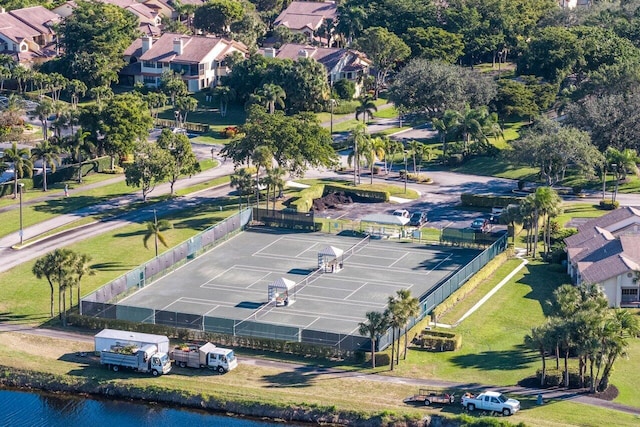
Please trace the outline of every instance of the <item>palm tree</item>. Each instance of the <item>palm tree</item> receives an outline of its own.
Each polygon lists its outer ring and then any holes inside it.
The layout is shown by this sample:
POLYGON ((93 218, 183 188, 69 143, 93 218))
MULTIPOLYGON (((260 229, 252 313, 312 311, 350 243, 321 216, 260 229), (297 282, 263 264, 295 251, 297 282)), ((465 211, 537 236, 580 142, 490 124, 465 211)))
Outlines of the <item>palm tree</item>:
POLYGON ((556 191, 549 187, 537 187, 533 200, 535 209, 534 214, 534 223, 535 233, 534 238, 533 257, 535 257, 537 248, 539 232, 539 224, 540 220, 544 221, 545 228, 544 235, 545 251, 547 248, 547 242, 550 241, 550 220, 552 216, 561 212, 560 209, 561 200, 556 191))
POLYGON ((284 176, 286 175, 286 171, 283 168, 277 167, 266 170, 268 171, 265 178, 265 182, 267 186, 267 198, 268 200, 269 187, 273 188, 273 197, 272 210, 275 214, 276 199, 281 196, 285 183, 284 176), (276 195, 276 190, 279 190, 279 195, 276 195))
POLYGON ((351 131, 351 141, 353 145, 353 150, 349 155, 347 160, 349 165, 351 165, 353 161, 354 169, 354 186, 357 186, 360 180, 359 165, 360 167, 360 157, 363 149, 368 143, 369 137, 365 123, 359 124, 351 131))
POLYGON ((464 152, 469 153, 469 147, 472 141, 476 141, 483 142, 488 141, 485 131, 486 122, 489 115, 487 107, 483 106, 473 109, 467 104, 462 112, 457 112, 456 122, 454 126, 455 131, 462 136, 464 143, 464 152))
MULTIPOLYGON (((256 147, 252 155, 253 162, 256 167, 256 207, 259 208, 260 184, 259 175, 261 166, 268 170, 271 166, 273 159, 273 155, 270 148, 264 144, 260 146, 256 147)), ((268 199, 267 201, 267 210, 268 208, 268 199)))
POLYGON ((412 153, 413 163, 413 169, 415 175, 418 171, 417 167, 418 165, 417 159, 421 160, 419 161, 420 166, 422 163, 424 152, 424 145, 418 141, 413 140, 408 143, 410 149, 412 153))
MULTIPOLYGON (((74 283, 75 283, 77 290, 77 298, 78 304, 80 304, 81 292, 80 284, 83 277, 93 275, 95 275, 95 271, 91 268, 89 264, 92 259, 89 255, 85 254, 73 254, 75 255, 72 259, 71 266, 72 266, 71 270, 75 277, 74 283)), ((72 293, 70 293, 70 306, 74 305, 71 298, 72 293)))
POLYGON ((66 88, 70 95, 72 107, 74 109, 76 109, 80 98, 85 96, 87 91, 87 87, 85 83, 76 79, 72 79, 69 83, 66 88))
POLYGON ((246 168, 242 168, 237 170, 231 175, 230 180, 230 185, 238 190, 239 198, 239 210, 241 210, 242 200, 242 196, 245 195, 247 196, 246 204, 249 205, 249 196, 251 192, 254 182, 253 178, 246 168))
POLYGON ((398 301, 399 301, 403 309, 405 315, 404 332, 404 347, 403 360, 406 359, 407 350, 408 346, 408 326, 411 319, 415 318, 419 315, 421 310, 420 307, 419 299, 411 295, 411 292, 408 288, 403 290, 399 290, 396 292, 398 301))
POLYGON ((404 148, 403 144, 399 141, 393 140, 387 138, 387 146, 385 149, 386 154, 385 157, 385 161, 388 157, 389 163, 386 173, 388 175, 390 171, 393 167, 394 160, 396 155, 403 152, 404 148))
POLYGON ((275 112, 276 105, 283 109, 285 108, 285 104, 286 94, 284 90, 281 86, 275 84, 267 83, 262 86, 262 89, 257 90, 257 94, 264 103, 268 110, 271 115, 275 112))
POLYGON ((198 101, 194 98, 190 96, 178 96, 175 101, 175 106, 179 112, 179 126, 183 128, 187 120, 187 116, 189 111, 195 111, 198 105, 198 101))
POLYGON ((531 333, 524 336, 524 344, 530 349, 538 352, 542 359, 541 382, 540 386, 544 388, 546 376, 546 354, 549 349, 550 344, 549 342, 548 325, 541 326, 532 328, 531 333))
POLYGON ((630 311, 619 309, 615 309, 608 317, 603 325, 601 337, 601 348, 604 364, 603 374, 598 384, 598 391, 602 392, 608 388, 610 375, 612 371, 613 365, 617 358, 624 355, 629 343, 627 339, 631 337, 637 337, 640 333, 640 326, 637 318, 630 311))
MULTIPOLYGON (((57 249, 37 260, 32 269, 33 274, 39 279, 46 278, 50 287, 50 317, 53 318, 54 314, 54 285, 58 284, 59 292, 66 288, 70 272, 69 263, 71 257, 72 251, 68 249, 57 249)), ((60 309, 60 296, 59 299, 59 311, 62 313, 60 309)))
POLYGON ((638 169, 637 166, 638 158, 637 151, 630 149, 618 150, 612 147, 608 147, 605 153, 607 168, 613 171, 615 182, 614 192, 612 194, 612 202, 615 202, 617 195, 620 180, 625 179, 628 173, 637 173, 638 169))
POLYGON ((18 180, 23 178, 24 176, 31 177, 33 173, 33 164, 30 158, 30 151, 26 148, 18 148, 16 142, 13 142, 12 147, 5 150, 4 153, 4 161, 12 163, 14 168, 14 199, 18 198, 18 180))
POLYGON ((367 312, 365 316, 367 320, 366 322, 360 322, 358 325, 360 335, 368 337, 371 343, 371 352, 372 368, 376 368, 375 361, 375 356, 376 342, 379 335, 385 332, 388 328, 388 320, 385 314, 383 313, 371 311, 372 312, 367 312))
POLYGON ((82 183, 82 167, 83 155, 90 157, 95 153, 96 147, 94 143, 87 138, 91 135, 88 131, 84 133, 82 129, 78 129, 75 134, 65 138, 65 144, 70 151, 73 158, 78 164, 78 175, 77 179, 78 183, 82 183))
POLYGON ((148 250, 148 240, 152 237, 154 238, 155 250, 155 256, 158 257, 158 242, 162 243, 165 247, 169 247, 168 246, 166 239, 162 231, 164 231, 173 228, 172 224, 168 220, 164 219, 158 220, 157 217, 156 211, 154 208, 154 222, 146 222, 147 229, 144 235, 143 240, 144 247, 148 250))
POLYGON ((236 97, 236 93, 234 89, 227 86, 216 86, 213 90, 213 96, 218 98, 219 104, 219 110, 221 117, 226 117, 227 111, 228 103, 233 101, 236 97))
POLYGON ((62 150, 58 145, 51 143, 51 141, 45 139, 31 150, 31 159, 42 160, 43 166, 43 191, 47 192, 47 166, 51 165, 51 171, 55 172, 57 167, 57 163, 60 162, 60 154, 62 150))
POLYGON ((368 115, 370 119, 373 117, 373 113, 377 111, 377 107, 374 102, 372 97, 368 95, 364 95, 359 98, 360 105, 357 106, 355 116, 357 121, 361 115, 363 123, 366 123, 367 117, 368 115))
POLYGON ((526 249, 528 255, 531 251, 533 230, 534 229, 535 213, 535 200, 534 202, 535 194, 529 194, 520 202, 519 209, 519 218, 521 218, 523 226, 525 227, 527 232, 526 237, 526 249))
POLYGON ((447 137, 451 131, 455 129, 458 123, 458 113, 453 110, 446 110, 444 114, 442 119, 436 118, 432 119, 432 123, 434 127, 438 132, 439 139, 442 144, 442 152, 443 150, 442 158, 446 161, 448 152, 447 141, 447 137))
POLYGON ((398 339, 399 339, 401 327, 404 325, 404 310, 400 301, 391 295, 388 299, 388 307, 386 311, 386 316, 388 319, 389 325, 392 329, 392 339, 391 362, 391 370, 394 370, 395 353, 396 335, 396 331, 398 331, 398 339))
POLYGON ((43 136, 44 140, 48 140, 48 119, 55 111, 54 107, 53 102, 46 98, 43 98, 33 111, 28 114, 32 118, 37 118, 41 122, 42 126, 43 136))
POLYGON ((502 212, 499 217, 500 223, 510 226, 512 230, 512 242, 515 246, 516 228, 516 224, 523 222, 519 205, 508 205, 502 212))
POLYGON ((361 152, 363 156, 366 160, 370 170, 370 183, 373 184, 374 167, 376 159, 384 159, 385 155, 384 146, 385 148, 385 143, 383 139, 378 137, 376 138, 369 138, 366 143, 361 152))

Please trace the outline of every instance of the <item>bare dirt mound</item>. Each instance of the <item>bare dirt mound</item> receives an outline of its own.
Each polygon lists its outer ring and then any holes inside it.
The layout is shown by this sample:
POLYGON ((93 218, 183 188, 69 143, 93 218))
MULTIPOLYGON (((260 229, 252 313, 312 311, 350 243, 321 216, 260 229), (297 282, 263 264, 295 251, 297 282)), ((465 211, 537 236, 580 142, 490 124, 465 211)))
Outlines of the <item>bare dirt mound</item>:
POLYGON ((349 196, 343 192, 338 192, 334 193, 329 193, 321 198, 313 200, 313 211, 322 211, 330 209, 337 209, 344 205, 353 203, 353 199, 349 196))

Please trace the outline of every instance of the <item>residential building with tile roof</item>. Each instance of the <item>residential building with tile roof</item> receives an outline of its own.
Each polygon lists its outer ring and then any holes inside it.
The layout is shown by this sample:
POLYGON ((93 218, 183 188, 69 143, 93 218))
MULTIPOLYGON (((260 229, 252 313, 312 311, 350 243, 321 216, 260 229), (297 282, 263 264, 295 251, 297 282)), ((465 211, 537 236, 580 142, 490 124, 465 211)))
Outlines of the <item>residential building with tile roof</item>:
POLYGON ((46 61, 56 56, 56 38, 54 27, 59 21, 61 17, 41 6, 35 6, 26 8, 7 11, 0 7, 0 53, 11 55, 19 63, 29 69, 33 64, 46 61))
POLYGON ((162 72, 166 70, 172 70, 181 74, 190 92, 196 92, 200 90, 218 85, 221 77, 227 75, 230 71, 225 62, 225 58, 235 52, 239 52, 244 55, 248 55, 248 49, 244 44, 222 38, 203 36, 190 36, 174 33, 165 33, 155 41, 151 36, 146 36, 135 41, 124 53, 125 58, 130 64, 127 68, 127 72, 134 76, 134 81, 143 83, 148 86, 155 87, 159 85, 162 72))
POLYGON ((282 45, 279 49, 273 48, 264 48, 260 52, 266 57, 295 60, 299 58, 310 58, 315 60, 323 65, 327 71, 327 78, 330 85, 341 79, 345 79, 353 81, 356 85, 356 98, 360 94, 362 78, 369 74, 372 63, 364 54, 353 49, 337 48, 328 48, 312 46, 302 44, 288 43, 282 45))
POLYGON ((588 283, 597 284, 601 287, 608 299, 611 306, 640 306, 640 207, 624 207, 613 211, 601 217, 590 220, 578 226, 578 233, 565 239, 567 255, 567 272, 575 284, 588 283))
MULTIPOLYGON (((314 40, 321 41, 316 33, 329 18, 335 22, 337 15, 337 5, 333 2, 319 2, 293 1, 286 9, 281 12, 274 22, 274 27, 282 26, 286 27, 292 32, 306 35, 310 41, 314 40)), ((332 43, 326 43, 326 40, 321 40, 328 45, 332 43)))

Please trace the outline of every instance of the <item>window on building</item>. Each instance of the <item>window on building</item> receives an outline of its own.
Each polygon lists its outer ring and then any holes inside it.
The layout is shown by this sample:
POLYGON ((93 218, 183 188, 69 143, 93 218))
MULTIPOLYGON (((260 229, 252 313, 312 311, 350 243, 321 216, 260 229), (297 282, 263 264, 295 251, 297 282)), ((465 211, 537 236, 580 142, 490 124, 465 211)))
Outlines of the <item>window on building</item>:
POLYGON ((207 64, 201 63, 199 64, 198 65, 198 75, 203 75, 205 71, 205 65, 207 64))
POLYGON ((143 83, 146 85, 150 85, 155 86, 157 83, 157 78, 154 76, 143 76, 143 83))

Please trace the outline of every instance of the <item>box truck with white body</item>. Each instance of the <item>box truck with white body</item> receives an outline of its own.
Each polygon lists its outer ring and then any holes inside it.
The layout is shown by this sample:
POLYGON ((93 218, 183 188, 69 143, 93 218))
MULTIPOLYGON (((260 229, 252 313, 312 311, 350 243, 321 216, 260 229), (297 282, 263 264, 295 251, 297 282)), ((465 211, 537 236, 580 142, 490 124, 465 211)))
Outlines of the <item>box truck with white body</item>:
POLYGON ((109 350, 113 347, 124 347, 133 346, 138 348, 142 348, 146 345, 152 344, 156 346, 158 353, 169 353, 169 340, 166 336, 126 331, 110 329, 105 329, 94 336, 95 348, 96 353, 105 350, 109 350))

